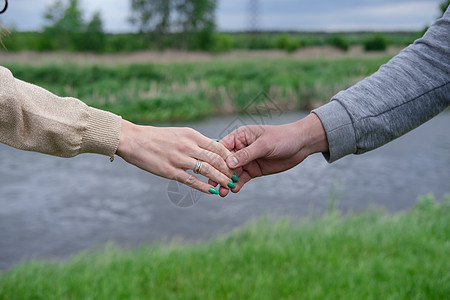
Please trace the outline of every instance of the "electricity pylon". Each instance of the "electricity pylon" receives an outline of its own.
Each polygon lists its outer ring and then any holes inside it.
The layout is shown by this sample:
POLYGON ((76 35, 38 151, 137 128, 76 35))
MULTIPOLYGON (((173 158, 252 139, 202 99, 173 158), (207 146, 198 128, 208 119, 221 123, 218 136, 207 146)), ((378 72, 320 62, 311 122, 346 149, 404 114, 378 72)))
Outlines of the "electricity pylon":
POLYGON ((259 0, 248 0, 248 28, 249 32, 253 32, 254 33, 259 31, 260 27, 260 9, 259 0))

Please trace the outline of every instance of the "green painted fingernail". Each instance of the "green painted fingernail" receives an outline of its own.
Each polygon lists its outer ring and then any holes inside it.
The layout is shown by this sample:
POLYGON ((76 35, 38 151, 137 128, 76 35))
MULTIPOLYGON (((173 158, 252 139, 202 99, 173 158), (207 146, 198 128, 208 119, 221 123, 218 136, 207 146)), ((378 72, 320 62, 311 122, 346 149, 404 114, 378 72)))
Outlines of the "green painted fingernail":
POLYGON ((219 139, 211 138, 213 141, 219 142, 220 140, 219 139))
POLYGON ((209 187, 209 191, 211 194, 215 194, 218 195, 219 193, 220 192, 216 189, 211 187, 210 189, 209 187))
POLYGON ((233 174, 232 177, 233 182, 238 183, 239 181, 239 179, 237 175, 235 174, 233 174))
POLYGON ((227 185, 228 185, 229 188, 233 189, 237 186, 230 180, 227 185))

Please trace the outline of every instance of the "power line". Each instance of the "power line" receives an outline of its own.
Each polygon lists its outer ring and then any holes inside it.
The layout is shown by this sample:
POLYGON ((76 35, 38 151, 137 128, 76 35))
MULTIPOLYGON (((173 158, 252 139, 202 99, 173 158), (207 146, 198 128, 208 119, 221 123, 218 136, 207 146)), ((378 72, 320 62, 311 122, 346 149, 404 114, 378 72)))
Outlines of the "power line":
POLYGON ((258 32, 260 28, 260 1, 258 0, 248 0, 248 31, 251 32, 258 32))

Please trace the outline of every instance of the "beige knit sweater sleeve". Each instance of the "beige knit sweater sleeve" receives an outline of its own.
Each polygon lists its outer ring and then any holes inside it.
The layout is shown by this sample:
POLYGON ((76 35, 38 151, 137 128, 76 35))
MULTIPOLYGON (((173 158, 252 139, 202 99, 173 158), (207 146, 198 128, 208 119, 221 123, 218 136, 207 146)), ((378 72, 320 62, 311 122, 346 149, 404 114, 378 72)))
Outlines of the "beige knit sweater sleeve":
POLYGON ((121 124, 121 117, 108 112, 89 107, 78 99, 59 97, 37 86, 16 79, 8 69, 0 67, 0 142, 22 150, 34 151, 62 157, 72 157, 82 153, 96 153, 111 156, 115 153, 119 140, 121 124))

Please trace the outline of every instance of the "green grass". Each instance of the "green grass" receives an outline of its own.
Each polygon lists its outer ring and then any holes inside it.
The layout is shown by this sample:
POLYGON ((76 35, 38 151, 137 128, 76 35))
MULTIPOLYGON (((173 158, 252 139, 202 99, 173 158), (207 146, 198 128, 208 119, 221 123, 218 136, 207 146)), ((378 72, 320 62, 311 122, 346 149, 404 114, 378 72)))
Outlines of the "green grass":
POLYGON ((249 224, 225 237, 220 237, 203 243, 144 247, 137 250, 122 250, 115 246, 109 246, 98 252, 83 252, 65 262, 53 263, 35 261, 21 264, 0 275, 0 299, 250 299, 450 299, 450 197, 438 205, 430 195, 422 198, 416 208, 409 212, 392 215, 371 211, 343 217, 336 212, 328 213, 321 217, 297 221, 283 219, 276 221, 265 218, 249 224))
POLYGON ((156 122, 192 120, 207 116, 242 112, 244 108, 259 92, 264 91, 284 110, 308 109, 327 102, 334 94, 376 71, 380 66, 390 58, 386 58, 330 59, 300 60, 290 59, 234 61, 216 61, 197 63, 149 64, 127 65, 63 65, 59 64, 36 66, 21 64, 6 65, 17 78, 42 86, 61 96, 73 96, 95 107, 112 111, 131 121, 149 123, 156 122))

